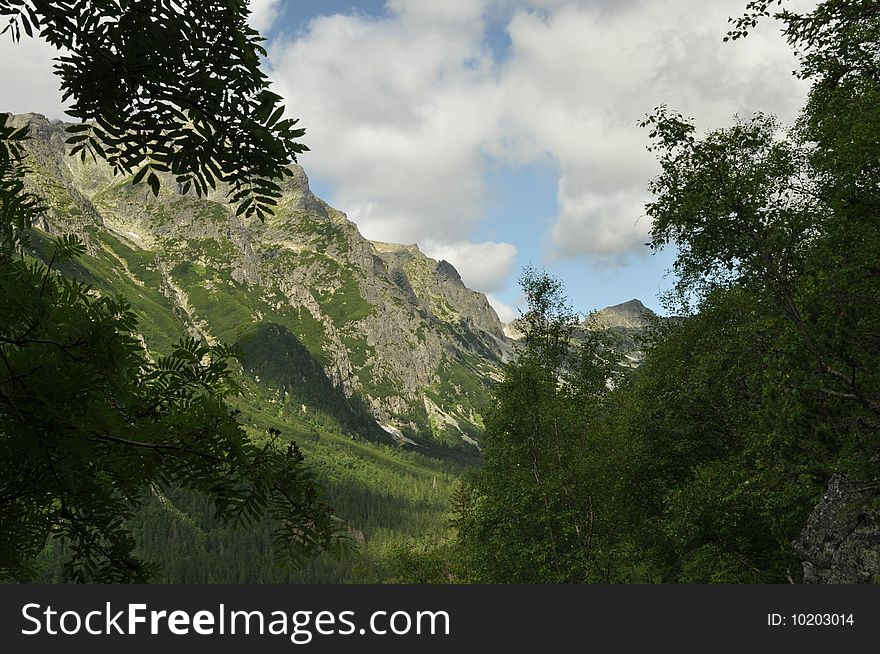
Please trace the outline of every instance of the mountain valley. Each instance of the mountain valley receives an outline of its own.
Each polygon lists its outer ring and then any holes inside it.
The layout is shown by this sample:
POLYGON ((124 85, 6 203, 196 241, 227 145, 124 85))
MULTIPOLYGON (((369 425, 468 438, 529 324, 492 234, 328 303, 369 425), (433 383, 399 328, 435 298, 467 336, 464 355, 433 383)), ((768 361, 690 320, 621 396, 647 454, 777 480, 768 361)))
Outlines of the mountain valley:
MULTIPOLYGON (((234 345, 238 354, 240 395, 232 401, 246 429, 256 435, 274 430, 299 443, 325 487, 328 499, 347 523, 361 552, 360 562, 317 560, 301 571, 281 571, 273 565, 268 525, 244 535, 213 519, 210 506, 197 495, 157 490, 134 521, 133 530, 145 557, 161 564, 163 581, 349 581, 388 577, 382 562, 386 552, 444 531, 456 478, 478 461, 482 418, 492 386, 516 348, 516 326, 502 324, 484 295, 468 289, 451 263, 429 259, 417 246, 372 242, 362 236, 352 221, 311 193, 304 170, 294 166, 274 216, 263 221, 240 219, 226 202, 222 187, 205 199, 179 193, 168 175, 157 198, 146 185, 115 177, 107 166, 68 156, 63 124, 29 113, 13 120, 30 128, 28 185, 45 199, 47 210, 31 234, 30 252, 47 262, 52 260, 52 237, 72 232, 86 244, 86 255, 53 265, 58 271, 89 283, 96 293, 125 296, 136 316, 142 346, 153 355, 167 354, 182 337, 234 345)), ((642 303, 634 301, 593 314, 582 329, 608 329, 632 339, 647 324, 642 303)), ((59 580, 64 546, 52 544, 45 554, 44 580, 59 580)))

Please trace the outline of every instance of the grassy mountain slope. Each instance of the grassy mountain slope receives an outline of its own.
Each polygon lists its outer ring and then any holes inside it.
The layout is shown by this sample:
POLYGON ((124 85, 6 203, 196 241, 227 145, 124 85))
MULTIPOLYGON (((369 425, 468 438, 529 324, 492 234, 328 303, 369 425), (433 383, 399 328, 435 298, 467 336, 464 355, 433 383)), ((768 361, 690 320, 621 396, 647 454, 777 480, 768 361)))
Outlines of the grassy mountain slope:
MULTIPOLYGON (((466 288, 450 264, 429 259, 414 246, 377 245, 363 238, 348 218, 312 195, 302 169, 294 168, 276 213, 264 223, 236 218, 220 192, 206 199, 180 195, 169 178, 156 199, 145 185, 113 177, 105 166, 66 157, 62 126, 34 115, 17 116, 16 123, 29 123, 34 137, 29 144, 30 184, 47 199, 49 210, 39 227, 45 233, 76 233, 85 240, 89 254, 64 271, 89 280, 100 292, 124 294, 137 314, 146 348, 163 353, 182 335, 249 346, 249 353, 275 344, 292 353, 283 338, 266 339, 266 331, 253 331, 260 323, 284 331, 306 348, 295 355, 301 359, 306 350, 331 384, 320 384, 347 415, 360 414, 358 435, 382 442, 394 441, 430 453, 437 448, 457 450, 461 455, 474 457, 486 392, 508 347, 499 320, 483 295, 466 288), (380 429, 370 426, 369 415, 380 429)), ((293 387, 275 374, 261 377, 258 371, 274 357, 264 351, 246 370, 270 387, 293 387)))

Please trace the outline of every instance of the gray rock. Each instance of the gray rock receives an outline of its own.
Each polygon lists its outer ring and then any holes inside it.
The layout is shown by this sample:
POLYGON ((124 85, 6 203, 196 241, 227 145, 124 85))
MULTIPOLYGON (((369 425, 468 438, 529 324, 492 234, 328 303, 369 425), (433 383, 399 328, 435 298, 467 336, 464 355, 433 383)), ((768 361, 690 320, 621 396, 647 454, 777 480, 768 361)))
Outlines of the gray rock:
POLYGON ((455 267, 450 263, 445 260, 440 260, 437 265, 437 272, 441 281, 455 283, 464 286, 460 275, 455 267))
POLYGON ((803 560, 804 583, 847 584, 880 582, 880 512, 875 501, 880 495, 880 488, 877 483, 856 483, 839 474, 834 474, 830 480, 826 494, 815 508, 799 538, 792 543, 795 551, 803 560))
POLYGON ((605 308, 597 312, 588 318, 585 324, 590 327, 594 326, 601 329, 606 329, 618 327, 629 328, 643 328, 649 326, 656 316, 652 311, 644 306, 641 301, 634 299, 627 302, 605 308))

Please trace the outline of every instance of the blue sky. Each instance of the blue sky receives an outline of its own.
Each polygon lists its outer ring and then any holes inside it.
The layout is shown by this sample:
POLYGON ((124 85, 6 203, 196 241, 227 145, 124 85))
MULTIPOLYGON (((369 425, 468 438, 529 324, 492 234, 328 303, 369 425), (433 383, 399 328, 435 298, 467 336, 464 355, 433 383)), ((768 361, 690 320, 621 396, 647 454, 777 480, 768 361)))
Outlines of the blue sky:
MULTIPOLYGON (((671 251, 652 255, 644 245, 651 225, 644 213, 647 183, 658 170, 637 121, 660 102, 695 118, 701 130, 728 125, 733 115, 768 110, 791 122, 804 99, 805 85, 790 74, 797 64, 772 22, 735 44, 722 44, 728 17, 742 13, 744 0, 458 0, 251 0, 252 23, 267 36, 267 63, 275 90, 285 97, 289 115, 300 118, 311 151, 300 157, 314 191, 353 220, 369 239, 418 244, 427 255, 452 261, 470 287, 486 292, 502 319, 510 320, 521 303, 516 281, 524 264, 541 265, 564 282, 574 308, 583 312, 635 298, 659 310, 658 293, 670 285, 671 251)), ((49 45, 31 40, 15 46, 0 38, 0 86, 19 90, 0 109, 17 113, 32 111, 63 119, 49 45)), ((810 7, 813 0, 788 0, 793 9, 810 7)))
POLYGON ((305 27, 312 18, 319 15, 331 15, 341 13, 355 13, 377 17, 385 16, 385 0, 367 0, 359 2, 352 2, 345 0, 297 0, 278 3, 278 16, 264 33, 270 35, 282 30, 295 32, 305 27))

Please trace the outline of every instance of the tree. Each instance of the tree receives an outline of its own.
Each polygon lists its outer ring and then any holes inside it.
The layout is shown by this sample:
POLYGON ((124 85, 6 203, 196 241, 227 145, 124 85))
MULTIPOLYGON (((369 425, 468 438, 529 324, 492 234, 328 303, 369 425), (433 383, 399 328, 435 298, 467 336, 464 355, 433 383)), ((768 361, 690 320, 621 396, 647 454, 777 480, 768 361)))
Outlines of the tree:
MULTIPOLYGON (((651 186, 658 198, 646 208, 654 221, 652 244, 656 249, 674 240, 682 252, 676 263, 681 291, 701 294, 734 285, 774 304, 789 328, 779 334, 778 345, 788 379, 781 386, 801 397, 812 396, 816 402, 832 405, 842 401, 868 432, 880 426, 880 381, 876 373, 880 342, 876 336, 880 318, 876 309, 880 280, 877 270, 880 242, 876 224, 880 199, 880 148, 876 136, 880 128, 877 100, 880 94, 880 66, 866 53, 876 46, 880 15, 875 3, 827 0, 809 14, 778 13, 790 42, 801 49, 801 75, 814 81, 808 101, 795 128, 783 133, 773 119, 760 116, 696 140, 691 123, 660 110, 645 122, 652 126, 663 171, 651 186)), ((841 434, 855 437, 846 421, 840 421, 841 434)), ((769 3, 750 3, 750 8, 764 13, 769 3)), ((871 437, 857 436, 869 449, 871 437)))
POLYGON ((594 482, 589 459, 591 428, 616 360, 601 337, 589 334, 577 345, 571 340, 578 318, 567 306, 560 282, 528 268, 520 280, 528 302, 528 310, 518 323, 525 334, 515 360, 507 364, 485 421, 486 428, 482 443, 484 459, 482 467, 464 482, 458 498, 455 525, 466 569, 472 581, 483 583, 529 583, 601 581, 604 575, 599 556, 602 527, 597 517, 594 482))
MULTIPOLYGON (((609 505, 602 508, 615 516, 618 547, 613 566, 619 579, 709 583, 775 583, 798 576, 799 565, 789 543, 802 528, 828 473, 822 459, 831 460, 834 442, 814 442, 805 434, 782 426, 773 398, 779 371, 778 339, 787 327, 773 305, 740 288, 714 290, 701 303, 698 312, 686 319, 666 321, 654 338, 642 365, 611 393, 598 428, 605 446, 609 505)), ((807 426, 809 413, 800 411, 800 427, 807 426)))
MULTIPOLYGON (((876 300, 880 296, 878 211, 880 196, 880 114, 877 110, 880 87, 876 51, 880 14, 875 2, 827 0, 807 14, 778 11, 787 38, 802 56, 800 75, 814 82, 797 125, 784 130, 774 118, 759 114, 698 138, 692 122, 661 107, 646 119, 661 166, 647 211, 653 220, 652 248, 676 243, 679 307, 696 302, 698 312, 677 325, 653 348, 630 390, 629 417, 622 420, 633 449, 647 454, 630 465, 629 477, 660 478, 645 500, 661 538, 640 538, 656 544, 668 579, 684 581, 777 581, 800 578, 791 544, 833 472, 876 485, 880 421, 880 313, 876 300)), ((751 2, 746 16, 735 22, 730 38, 742 38, 773 3, 751 2)))
MULTIPOLYGON (((880 239, 880 100, 880 9, 874 0, 825 0, 809 13, 777 12, 788 40, 801 54, 801 75, 814 82, 797 124, 785 130, 774 117, 758 114, 700 136, 690 120, 661 106, 646 120, 662 170, 649 186, 655 197, 645 208, 653 221, 651 247, 677 246, 677 286, 668 306, 681 314, 656 328, 642 365, 605 390, 602 351, 579 358, 586 375, 572 382, 567 336, 573 323, 557 283, 527 274, 524 280, 531 311, 524 318, 525 348, 505 372, 486 423, 484 467, 465 484, 458 498, 458 542, 475 581, 554 581, 779 582, 800 580, 799 562, 792 546, 833 473, 842 473, 876 491, 880 458, 880 239)), ((772 2, 755 1, 733 25, 729 38, 741 38, 768 12, 772 2)))
MULTIPOLYGON (((125 522, 148 493, 175 486, 210 494, 218 517, 247 525, 268 511, 276 520, 279 552, 293 561, 344 545, 342 526, 322 499, 312 474, 295 443, 281 444, 277 432, 260 441, 247 437, 223 398, 236 390, 229 369, 230 349, 185 340, 171 353, 154 361, 135 339, 136 322, 124 299, 95 296, 88 287, 57 274, 56 263, 81 253, 82 245, 73 237, 59 237, 43 263, 28 254, 30 224, 43 208, 22 182, 27 167, 20 146, 27 131, 11 129, 6 115, 0 116, 0 438, 0 579, 27 579, 35 558, 51 535, 65 537, 72 553, 66 573, 76 581, 143 581, 150 576, 151 566, 137 557, 125 522)), ((263 217, 280 193, 275 181, 303 147, 293 140, 303 134, 288 120, 259 67, 259 35, 246 26, 247 6, 244 0, 46 2, 39 0, 2 0, 0 9, 15 39, 37 32, 63 51, 57 66, 65 96, 74 98, 71 114, 82 121, 69 129, 72 152, 106 159, 119 174, 133 174, 133 184, 145 179, 156 194, 162 172, 172 175, 182 191, 204 193, 219 181, 229 184, 229 197, 241 214, 263 217)))

